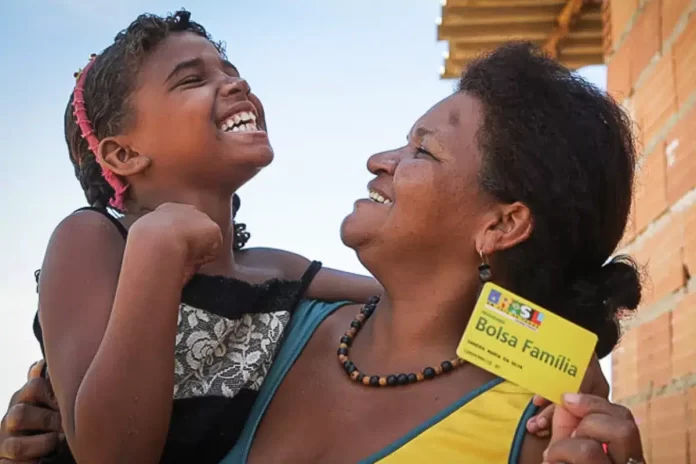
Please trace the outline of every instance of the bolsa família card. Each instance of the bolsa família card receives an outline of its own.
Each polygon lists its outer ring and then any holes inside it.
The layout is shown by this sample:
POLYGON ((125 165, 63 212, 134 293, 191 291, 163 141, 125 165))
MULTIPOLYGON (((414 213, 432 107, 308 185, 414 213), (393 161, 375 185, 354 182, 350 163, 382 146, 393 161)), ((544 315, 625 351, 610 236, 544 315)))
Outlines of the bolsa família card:
POLYGON ((547 399, 559 404, 563 393, 577 393, 596 347, 597 335, 501 287, 489 282, 484 285, 468 325, 457 349, 457 355, 465 360, 547 399))

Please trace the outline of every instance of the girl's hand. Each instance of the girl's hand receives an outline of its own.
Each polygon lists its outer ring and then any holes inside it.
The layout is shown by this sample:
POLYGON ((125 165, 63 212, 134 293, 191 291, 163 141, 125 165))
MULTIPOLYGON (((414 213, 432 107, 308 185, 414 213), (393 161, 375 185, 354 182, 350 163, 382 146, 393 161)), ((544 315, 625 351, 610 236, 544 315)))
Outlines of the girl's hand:
MULTIPOLYGON (((608 398, 610 389, 607 381, 603 374, 597 357, 594 354, 580 388, 580 392, 597 396, 603 398, 608 398)), ((541 438, 545 438, 549 436, 551 432, 550 428, 555 406, 549 401, 536 394, 533 401, 536 406, 544 409, 528 421, 527 426, 527 431, 541 438)))
POLYGON ((628 409, 597 396, 580 394, 566 394, 562 405, 556 407, 552 421, 552 433, 550 445, 544 454, 545 463, 586 464, 625 464, 629 463, 642 464, 644 460, 640 434, 637 423, 628 409), (603 444, 607 445, 606 454, 603 448, 603 444))
POLYGON ((209 216, 190 205, 171 203, 165 203, 152 212, 135 222, 129 234, 129 240, 139 239, 143 238, 157 242, 164 242, 172 246, 172 250, 177 250, 184 254, 185 265, 183 279, 185 285, 202 265, 214 259, 220 251, 223 239, 220 228, 209 216))

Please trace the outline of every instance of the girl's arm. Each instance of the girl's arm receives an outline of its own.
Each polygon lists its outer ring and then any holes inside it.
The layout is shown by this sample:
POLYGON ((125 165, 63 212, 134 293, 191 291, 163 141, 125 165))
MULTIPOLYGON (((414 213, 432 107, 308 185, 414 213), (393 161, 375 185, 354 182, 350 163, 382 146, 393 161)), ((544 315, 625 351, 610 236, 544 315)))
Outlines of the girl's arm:
POLYGON ((371 297, 377 295, 381 295, 384 291, 382 287, 374 278, 366 276, 350 273, 329 268, 322 268, 316 275, 309 288, 306 296, 309 298, 327 301, 350 301, 358 303, 364 303, 371 297))
MULTIPOLYGON (((322 267, 313 280, 305 296, 309 298, 327 301, 350 301, 360 303, 365 302, 372 296, 383 294, 383 288, 374 278, 362 275, 322 267)), ((282 273, 285 278, 293 280, 301 277, 310 265, 310 261, 305 257, 288 251, 270 248, 255 247, 242 251, 241 259, 248 265, 274 268, 282 273)))
POLYGON ((125 248, 122 238, 107 219, 94 212, 82 212, 70 216, 59 225, 51 238, 42 269, 39 292, 41 320, 49 372, 63 420, 63 426, 71 449, 78 462, 121 463, 125 462, 154 463, 159 461, 168 429, 172 403, 174 363, 173 359, 178 307, 187 260, 186 245, 165 232, 176 228, 139 227, 140 220, 132 227, 125 248))

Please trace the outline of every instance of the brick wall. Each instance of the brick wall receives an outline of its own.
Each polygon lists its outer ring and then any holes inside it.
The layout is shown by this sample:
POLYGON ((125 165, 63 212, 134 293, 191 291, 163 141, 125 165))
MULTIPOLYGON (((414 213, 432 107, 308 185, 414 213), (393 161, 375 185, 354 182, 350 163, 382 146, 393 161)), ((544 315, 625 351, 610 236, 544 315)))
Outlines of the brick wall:
POLYGON ((622 251, 630 253, 646 266, 649 276, 642 306, 637 316, 626 324, 626 334, 613 354, 613 399, 630 407, 639 421, 648 462, 659 464, 696 464, 696 0, 609 0, 604 5, 604 46, 608 68, 607 89, 629 111, 637 126, 637 136, 641 150, 636 198, 629 227, 622 243, 622 251))

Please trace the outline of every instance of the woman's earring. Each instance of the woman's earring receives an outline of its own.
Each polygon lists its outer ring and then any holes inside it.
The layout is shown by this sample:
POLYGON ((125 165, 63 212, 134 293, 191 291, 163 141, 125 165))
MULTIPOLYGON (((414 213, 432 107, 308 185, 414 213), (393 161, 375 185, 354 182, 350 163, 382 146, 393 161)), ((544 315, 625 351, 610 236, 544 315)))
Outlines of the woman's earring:
POLYGON ((484 284, 492 280, 492 274, 490 266, 488 263, 486 258, 482 251, 478 251, 481 258, 481 263, 478 267, 479 278, 482 284, 484 284))

